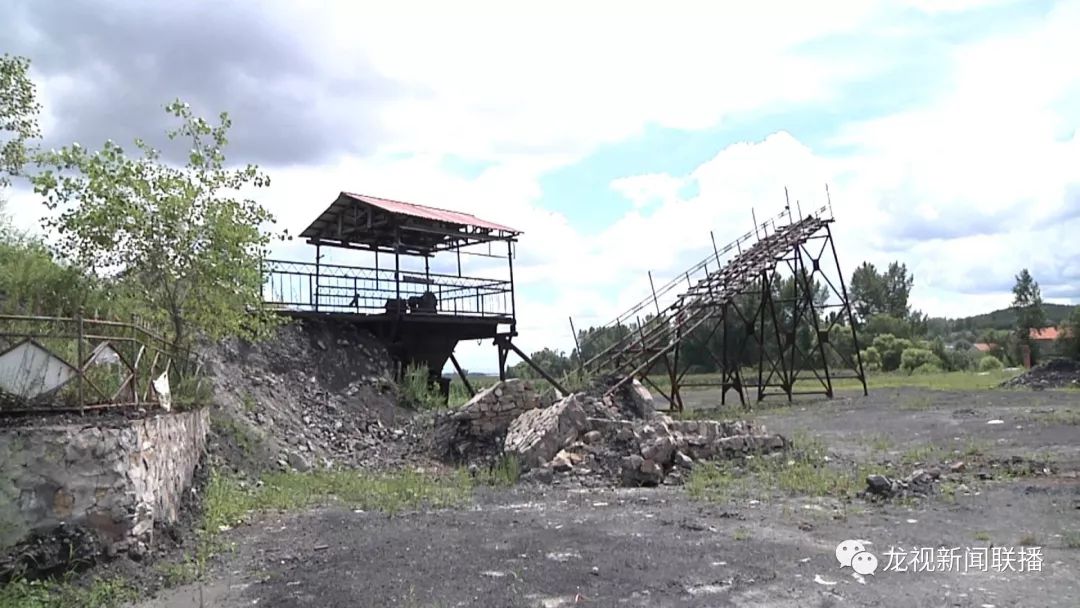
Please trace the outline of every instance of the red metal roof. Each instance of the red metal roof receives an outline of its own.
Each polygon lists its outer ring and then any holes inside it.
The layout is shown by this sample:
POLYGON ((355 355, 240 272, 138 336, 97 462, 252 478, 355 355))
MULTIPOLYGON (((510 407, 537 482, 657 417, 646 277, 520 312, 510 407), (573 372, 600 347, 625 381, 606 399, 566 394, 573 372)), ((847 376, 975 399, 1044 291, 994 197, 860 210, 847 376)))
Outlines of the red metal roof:
POLYGON ((1063 333, 1067 334, 1068 332, 1063 332, 1055 327, 1047 327, 1045 328, 1031 328, 1029 335, 1031 340, 1057 340, 1063 333))
POLYGON ((518 230, 496 223, 480 219, 470 214, 377 197, 347 192, 342 192, 341 194, 361 202, 384 210, 391 213, 402 214, 425 219, 440 221, 461 225, 500 231, 518 234, 522 234, 518 230))
POLYGON ((988 343, 974 343, 973 346, 975 350, 982 352, 990 352, 994 346, 988 343))

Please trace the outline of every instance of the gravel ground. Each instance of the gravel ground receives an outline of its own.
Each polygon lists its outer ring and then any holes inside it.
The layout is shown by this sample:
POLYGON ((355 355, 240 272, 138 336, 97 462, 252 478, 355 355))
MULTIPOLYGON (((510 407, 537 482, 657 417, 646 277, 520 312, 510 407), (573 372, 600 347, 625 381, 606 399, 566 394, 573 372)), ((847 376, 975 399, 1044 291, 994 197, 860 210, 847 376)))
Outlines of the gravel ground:
MULTIPOLYGON (((565 484, 485 492, 467 509, 385 515, 334 508, 265 516, 227 534, 237 550, 220 555, 207 582, 171 589, 141 607, 174 608, 193 606, 634 606, 1077 606, 1080 588, 1080 393, 1045 391, 940 392, 898 389, 756 410, 752 415, 777 433, 810 435, 823 441, 838 458, 868 458, 871 449, 898 454, 928 444, 947 450, 976 444, 990 460, 1016 456, 1045 463, 1048 474, 980 478, 981 468, 974 464, 962 475, 971 492, 912 501, 871 502, 808 496, 765 496, 705 502, 692 499, 684 488, 626 489, 584 489, 565 484), (838 564, 833 551, 845 539, 862 539, 885 567, 889 547, 914 548, 1041 547, 1041 571, 896 572, 880 570, 862 578, 838 564)), ((706 405, 712 396, 700 392, 690 401, 706 405)))

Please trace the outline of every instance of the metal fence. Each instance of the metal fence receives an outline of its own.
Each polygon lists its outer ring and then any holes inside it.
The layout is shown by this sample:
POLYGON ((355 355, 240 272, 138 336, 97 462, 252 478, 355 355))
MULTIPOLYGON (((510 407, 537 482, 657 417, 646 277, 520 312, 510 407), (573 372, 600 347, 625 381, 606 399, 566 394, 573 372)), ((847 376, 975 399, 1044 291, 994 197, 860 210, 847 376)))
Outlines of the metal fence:
POLYGON ((435 296, 435 310, 415 307, 416 312, 476 316, 514 316, 512 281, 431 273, 310 263, 267 259, 264 263, 264 300, 269 304, 296 310, 374 314, 386 312, 400 305, 406 311, 414 311, 410 306, 426 293, 435 296))
POLYGON ((60 317, 0 315, 0 413, 41 412, 129 407, 183 407, 206 397, 201 375, 201 366, 190 352, 177 353, 167 341, 138 324, 80 317, 60 317))

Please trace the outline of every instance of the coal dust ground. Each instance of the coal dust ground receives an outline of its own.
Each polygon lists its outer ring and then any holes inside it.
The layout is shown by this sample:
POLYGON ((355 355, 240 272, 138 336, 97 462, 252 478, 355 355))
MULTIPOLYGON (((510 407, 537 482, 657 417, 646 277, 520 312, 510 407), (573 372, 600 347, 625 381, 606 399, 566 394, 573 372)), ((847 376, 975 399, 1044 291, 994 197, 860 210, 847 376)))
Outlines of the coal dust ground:
MULTIPOLYGON (((325 607, 368 606, 438 607, 673 606, 995 606, 1076 607, 1080 592, 1080 391, 942 392, 894 388, 870 394, 842 393, 837 399, 762 406, 747 414, 774 432, 818 439, 836 460, 848 459, 872 467, 883 458, 902 470, 938 463, 944 469, 940 491, 926 498, 880 501, 768 492, 748 496, 740 491, 708 501, 691 498, 688 487, 585 489, 568 484, 483 491, 468 508, 394 515, 328 508, 290 514, 267 514, 226 534, 236 547, 219 555, 206 582, 167 590, 142 607, 175 608, 193 606, 325 607), (1018 549, 1022 546, 1041 548, 1040 571, 1002 571, 1002 564, 928 571, 883 571, 890 547, 907 551, 926 547, 1018 549), (880 562, 877 574, 860 577, 839 565, 833 551, 845 539, 861 539, 880 562)), ((688 395, 695 408, 717 401, 715 395, 703 392, 688 395)))

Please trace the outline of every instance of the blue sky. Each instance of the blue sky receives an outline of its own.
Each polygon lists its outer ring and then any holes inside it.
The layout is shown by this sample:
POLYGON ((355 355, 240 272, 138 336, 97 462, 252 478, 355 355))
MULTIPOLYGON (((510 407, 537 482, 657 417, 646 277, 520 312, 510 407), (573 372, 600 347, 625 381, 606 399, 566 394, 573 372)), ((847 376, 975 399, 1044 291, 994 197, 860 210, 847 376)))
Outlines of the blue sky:
MULTIPOLYGON (((259 198, 296 233, 343 189, 465 211, 523 229, 517 271, 523 348, 571 348, 567 315, 585 325, 605 322, 648 291, 647 270, 662 283, 710 251, 709 231, 722 243, 750 228, 751 208, 762 218, 783 208, 784 187, 805 207, 821 205, 828 182, 837 218, 835 234, 846 274, 862 261, 904 261, 915 275, 914 305, 932 315, 961 316, 1007 306, 1012 275, 1027 266, 1054 302, 1080 301, 1080 171, 1080 1, 934 0, 720 3, 686 0, 663 4, 598 0, 585 5, 556 0, 534 10, 492 2, 372 4, 322 0, 312 4, 236 2, 207 20, 200 1, 157 10, 122 0, 103 4, 20 0, 0 30, 13 52, 30 56, 46 110, 43 119, 47 143, 121 141, 161 131, 160 105, 179 96, 208 115, 227 109, 233 116, 232 159, 263 164, 274 182, 259 198)), ((8 194, 19 223, 35 226, 41 205, 23 188, 8 194)), ((470 369, 494 368, 493 348, 467 346, 460 355, 470 369)), ((311 257, 294 242, 277 255, 311 257)))

